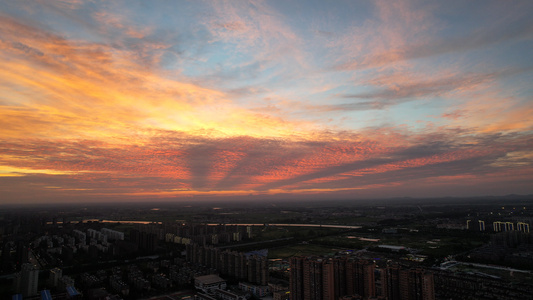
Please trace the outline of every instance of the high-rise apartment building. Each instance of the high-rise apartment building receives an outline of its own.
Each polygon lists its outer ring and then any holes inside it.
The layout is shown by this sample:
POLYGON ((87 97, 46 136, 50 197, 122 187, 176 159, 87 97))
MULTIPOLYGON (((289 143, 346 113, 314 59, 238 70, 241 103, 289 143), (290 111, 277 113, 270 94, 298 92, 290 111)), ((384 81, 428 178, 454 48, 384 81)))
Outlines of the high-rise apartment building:
POLYGON ((400 279, 402 275, 401 272, 401 267, 398 265, 392 265, 380 270, 381 272, 381 286, 382 290, 381 294, 385 297, 390 300, 394 300, 401 299, 400 292, 400 279))
POLYGON ((291 257, 290 260, 290 300, 304 300, 304 262, 307 258, 299 257, 291 257))
POLYGON ((327 271, 324 277, 323 270, 325 263, 324 259, 309 259, 304 261, 303 269, 304 299, 309 300, 321 300, 326 298, 329 300, 329 297, 324 297, 323 293, 324 291, 324 286, 330 282, 326 278, 331 275, 327 271))
POLYGON ((482 220, 467 220, 466 222, 466 226, 467 230, 478 231, 484 231, 486 230, 485 226, 485 222, 482 220))
POLYGON ((348 261, 346 267, 346 295, 361 295, 364 299, 376 296, 375 279, 375 265, 373 261, 365 260, 357 260, 353 261, 348 261))
POLYGON ((382 295, 391 300, 431 300, 435 299, 433 274, 421 268, 413 269, 404 269, 398 265, 392 265, 383 269, 381 274, 382 278, 382 295))
POLYGON ((262 286, 266 286, 268 283, 268 264, 267 260, 261 257, 254 256, 247 259, 247 264, 248 268, 247 273, 247 277, 248 282, 253 282, 257 283, 262 286))
POLYGON ((335 258, 324 258, 310 257, 306 258, 294 257, 290 261, 291 266, 290 277, 290 298, 298 300, 331 299, 338 299, 347 295, 359 295, 365 299, 375 296, 375 282, 374 273, 375 267, 374 263, 366 260, 350 259, 345 257, 335 258))
POLYGON ((268 262, 266 257, 251 255, 247 256, 245 253, 227 250, 223 251, 217 248, 210 246, 203 246, 193 243, 186 246, 186 258, 189 262, 196 263, 219 270, 222 274, 263 286, 268 285, 268 262))
POLYGON ((51 270, 50 271, 49 284, 53 287, 58 287, 60 280, 62 276, 62 270, 59 268, 55 268, 51 270))
POLYGON ((15 291, 21 293, 25 297, 33 296, 37 294, 39 270, 35 268, 31 263, 27 263, 22 265, 20 272, 16 274, 14 281, 14 287, 15 291))

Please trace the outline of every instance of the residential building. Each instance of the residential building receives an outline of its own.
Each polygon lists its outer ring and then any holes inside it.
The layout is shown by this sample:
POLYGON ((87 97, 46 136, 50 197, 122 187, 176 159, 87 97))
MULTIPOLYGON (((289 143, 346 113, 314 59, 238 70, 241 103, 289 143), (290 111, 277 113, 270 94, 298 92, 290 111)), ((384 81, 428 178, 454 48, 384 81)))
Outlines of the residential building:
POLYGON ((194 279, 195 284, 195 288, 200 290, 207 294, 213 294, 215 289, 226 289, 226 281, 217 275, 211 274, 212 275, 207 275, 196 277, 194 279))

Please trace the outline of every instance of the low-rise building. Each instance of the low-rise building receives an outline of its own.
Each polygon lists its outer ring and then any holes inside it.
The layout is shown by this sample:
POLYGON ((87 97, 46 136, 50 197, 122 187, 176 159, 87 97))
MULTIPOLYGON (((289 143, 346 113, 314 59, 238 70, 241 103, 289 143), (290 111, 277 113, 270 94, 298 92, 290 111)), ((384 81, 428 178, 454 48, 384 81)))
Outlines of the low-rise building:
POLYGON ((208 294, 213 294, 215 289, 219 289, 224 290, 226 289, 226 281, 217 275, 213 274, 209 275, 206 275, 193 278, 195 283, 195 288, 200 290, 208 294))
POLYGON ((243 291, 249 292, 258 297, 265 297, 271 291, 269 286, 265 286, 255 285, 249 283, 239 282, 239 288, 243 291))
POLYGON ((243 296, 238 295, 229 291, 219 289, 215 289, 214 292, 216 298, 222 300, 245 300, 247 299, 243 296))
POLYGON ((273 292, 273 300, 288 300, 290 295, 290 291, 288 290, 281 290, 273 292))
POLYGON ((200 293, 196 295, 195 294, 195 299, 198 300, 217 300, 217 299, 209 295, 200 293))

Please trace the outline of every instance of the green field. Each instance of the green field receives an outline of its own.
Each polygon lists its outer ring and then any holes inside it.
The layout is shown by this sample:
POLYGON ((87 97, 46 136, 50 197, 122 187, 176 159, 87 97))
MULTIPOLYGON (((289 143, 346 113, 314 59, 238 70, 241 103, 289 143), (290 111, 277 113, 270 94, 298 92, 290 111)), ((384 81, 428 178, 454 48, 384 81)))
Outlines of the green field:
POLYGON ((295 244, 291 245, 269 249, 268 256, 269 259, 282 258, 288 258, 294 256, 303 256, 322 255, 331 254, 344 249, 343 248, 322 246, 323 245, 305 244, 295 244))
POLYGON ((486 266, 486 267, 470 265, 467 263, 459 264, 449 269, 452 271, 471 272, 480 272, 486 274, 500 277, 506 280, 512 281, 533 282, 533 272, 511 272, 510 270, 506 270, 502 268, 486 266))

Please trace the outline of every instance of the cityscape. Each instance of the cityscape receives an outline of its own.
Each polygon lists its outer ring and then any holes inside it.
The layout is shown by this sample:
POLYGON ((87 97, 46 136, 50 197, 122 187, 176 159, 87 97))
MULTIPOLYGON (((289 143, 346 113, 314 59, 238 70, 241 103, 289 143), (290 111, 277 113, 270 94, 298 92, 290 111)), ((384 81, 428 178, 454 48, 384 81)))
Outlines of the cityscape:
POLYGON ((23 300, 349 300, 353 299, 412 300, 533 300, 533 16, 533 1, 461 0, 432 1, 416 0, 288 0, 51 0, 21 1, 0 0, 0 299, 23 300))
POLYGON ((533 293, 533 235, 530 229, 533 219, 532 196, 508 196, 505 200, 509 205, 502 207, 500 198, 396 199, 353 202, 348 200, 304 202, 282 202, 274 201, 260 205, 238 203, 156 203, 157 207, 145 204, 132 203, 126 208, 109 204, 78 206, 3 207, 0 211, 0 231, 2 240, 0 288, 2 298, 29 299, 317 299, 529 299, 533 293))

